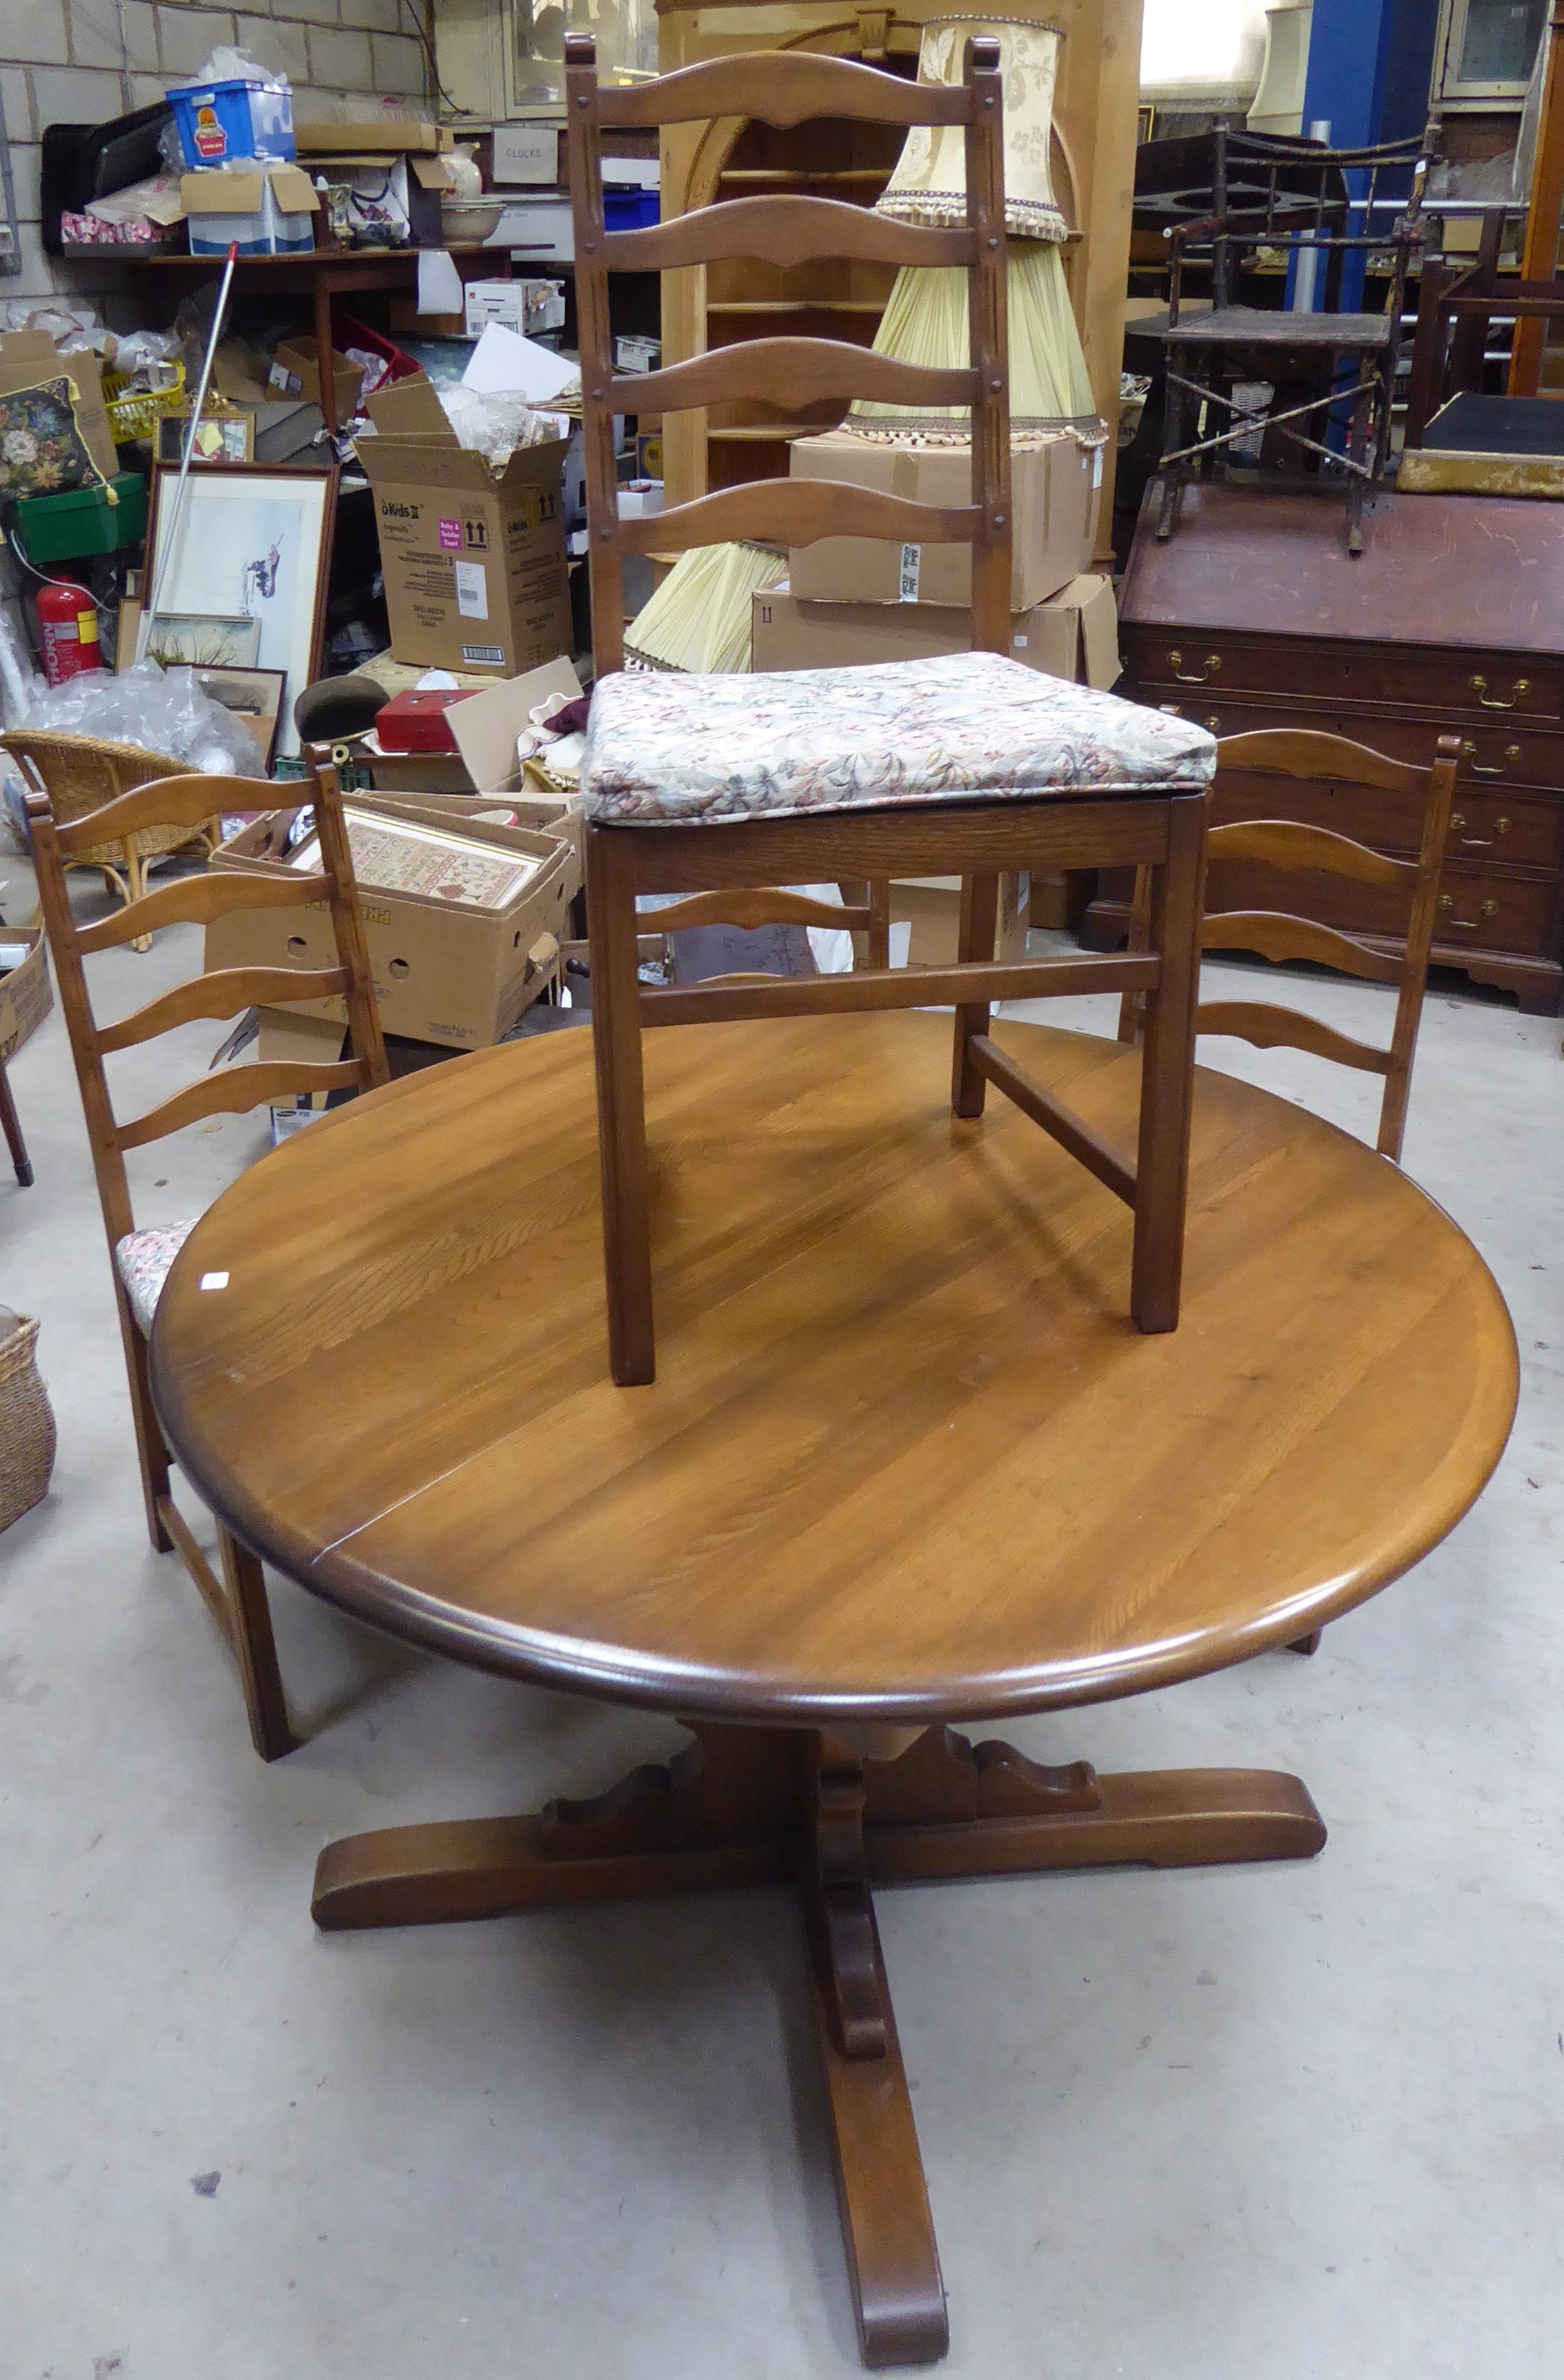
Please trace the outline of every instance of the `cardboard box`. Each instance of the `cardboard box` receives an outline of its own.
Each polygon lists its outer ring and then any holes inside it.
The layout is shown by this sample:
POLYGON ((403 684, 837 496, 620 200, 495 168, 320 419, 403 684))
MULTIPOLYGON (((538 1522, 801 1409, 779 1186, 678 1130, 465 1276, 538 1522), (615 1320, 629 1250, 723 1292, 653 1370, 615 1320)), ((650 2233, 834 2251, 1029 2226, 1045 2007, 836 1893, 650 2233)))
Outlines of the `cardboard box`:
MULTIPOLYGON (((278 343, 269 374, 269 387, 282 395, 297 397, 319 405, 321 397, 317 340, 310 334, 278 343)), ((364 369, 333 348, 331 362, 336 420, 347 420, 359 410, 364 369)))
POLYGON ((61 356, 47 332, 22 330, 0 336, 0 395, 67 377, 77 391, 73 402, 81 435, 93 462, 105 480, 112 480, 120 469, 111 421, 103 396, 99 359, 90 350, 61 356))
POLYGON ((511 677, 571 649, 573 639, 560 482, 568 442, 557 440, 516 449, 498 474, 477 453, 460 447, 430 382, 420 374, 378 391, 367 407, 378 434, 361 441, 356 452, 373 490, 394 656, 401 662, 511 677))
MULTIPOLYGON (((864 665, 931 657, 970 650, 970 615, 966 609, 925 604, 805 602, 786 587, 758 593, 753 600, 752 667, 756 672, 864 665)), ((1015 658, 1044 673, 1108 690, 1120 675, 1116 612, 1110 580, 1087 574, 1077 577, 1047 601, 1012 617, 1012 650, 1015 658)))
POLYGON ((0 1062, 8 1061, 53 1008, 53 996, 42 929, 0 927, 0 945, 26 945, 28 953, 18 965, 0 975, 0 1062))
MULTIPOLYGON (((952 965, 957 963, 961 888, 959 876, 891 881, 890 889, 891 921, 910 921, 911 929, 907 962, 909 965, 952 965)), ((1030 885, 1027 874, 1002 874, 1000 880, 1000 903, 993 957, 1014 964, 1025 958, 1030 885)))
MULTIPOLYGON (((500 908, 484 908, 424 893, 360 884, 359 894, 379 1013, 384 1031, 459 1049, 485 1048, 503 1038, 556 971, 558 944, 565 939, 573 855, 569 845, 549 835, 468 820, 460 821, 462 838, 488 855, 530 857, 540 864, 528 881, 500 908)), ((254 965, 330 968, 337 964, 329 908, 324 900, 304 907, 228 913, 207 929, 205 968, 254 965)), ((277 825, 293 812, 277 812, 252 821, 212 855, 211 868, 273 878, 296 874, 280 853, 277 825)), ((385 803, 362 795, 347 797, 346 813, 378 821, 409 821, 451 832, 454 820, 438 805, 385 803)), ((300 1002, 293 1014, 346 1023, 346 1002, 340 998, 300 1002)))
MULTIPOLYGON (((516 749, 518 735, 530 723, 529 711, 552 693, 577 699, 583 690, 570 660, 563 658, 502 685, 489 686, 448 713, 457 749, 455 756, 362 753, 374 775, 377 792, 397 801, 438 796, 437 808, 455 815, 479 813, 487 806, 506 807, 532 832, 548 833, 568 844, 573 856, 569 898, 580 888, 584 859, 582 811, 576 795, 536 788, 521 774, 516 749)), ((377 674, 379 664, 370 663, 367 674, 377 674)))
POLYGON ((253 171, 215 171, 187 174, 180 182, 180 198, 188 224, 191 254, 224 255, 230 244, 236 241, 241 256, 310 251, 315 244, 314 219, 321 203, 307 172, 295 164, 258 165, 253 171))
POLYGON ((454 148, 454 132, 449 128, 385 111, 370 119, 296 122, 294 128, 296 151, 300 156, 333 155, 359 151, 432 154, 454 148))
MULTIPOLYGON (((1085 449, 1068 436, 1017 449, 1012 455, 1012 608, 1022 613, 1054 594, 1090 565, 1102 477, 1102 449, 1085 449)), ((971 549, 964 544, 900 545, 870 539, 828 538, 790 553, 790 584, 800 600, 887 603, 914 602, 965 607, 971 601, 971 549)), ((790 448, 791 476, 848 483, 935 505, 958 508, 971 504, 971 451, 969 445, 908 449, 835 431, 794 442, 790 448)))

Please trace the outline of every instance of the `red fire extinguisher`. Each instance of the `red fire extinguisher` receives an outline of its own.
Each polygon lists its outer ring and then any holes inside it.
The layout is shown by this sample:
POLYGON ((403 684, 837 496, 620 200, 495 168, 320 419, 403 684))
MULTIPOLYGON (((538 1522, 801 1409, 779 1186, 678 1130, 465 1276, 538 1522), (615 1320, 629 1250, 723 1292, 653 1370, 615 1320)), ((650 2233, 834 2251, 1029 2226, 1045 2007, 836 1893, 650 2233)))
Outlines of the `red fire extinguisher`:
POLYGON ((78 674, 102 669, 97 608, 87 589, 74 584, 50 581, 40 589, 36 599, 45 674, 50 686, 58 686, 78 674))

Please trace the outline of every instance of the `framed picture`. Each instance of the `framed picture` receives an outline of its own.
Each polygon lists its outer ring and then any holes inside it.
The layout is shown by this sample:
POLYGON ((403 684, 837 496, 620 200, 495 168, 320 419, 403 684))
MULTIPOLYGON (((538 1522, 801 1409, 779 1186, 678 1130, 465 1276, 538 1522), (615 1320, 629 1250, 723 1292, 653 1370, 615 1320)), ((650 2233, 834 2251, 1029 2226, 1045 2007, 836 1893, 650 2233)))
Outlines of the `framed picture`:
POLYGON ((251 667, 200 667, 195 674, 202 691, 248 725, 263 753, 265 770, 270 771, 275 757, 285 686, 285 672, 251 667))
POLYGON ((249 659, 235 655, 235 665, 280 673, 285 681, 278 712, 277 752, 288 756, 299 749, 292 709, 297 697, 320 673, 338 470, 288 466, 191 462, 177 505, 178 472, 162 462, 153 470, 143 584, 149 607, 155 591, 158 615, 142 623, 142 650, 156 652, 164 635, 181 622, 252 622, 258 630, 249 659))
POLYGON ((165 667, 177 665, 251 668, 258 663, 261 621, 242 613, 232 617, 176 613, 164 609, 151 625, 144 650, 145 656, 155 659, 165 667))
MULTIPOLYGON (((220 463, 247 463, 254 457, 255 415, 239 407, 213 407, 209 401, 195 430, 193 460, 220 463)), ((182 412, 162 416, 157 425, 157 460, 177 466, 182 459, 185 446, 190 441, 193 412, 188 407, 182 412)))
POLYGON ((1147 103, 1139 105, 1137 112, 1137 145, 1143 145, 1154 139, 1157 109, 1155 105, 1147 103))

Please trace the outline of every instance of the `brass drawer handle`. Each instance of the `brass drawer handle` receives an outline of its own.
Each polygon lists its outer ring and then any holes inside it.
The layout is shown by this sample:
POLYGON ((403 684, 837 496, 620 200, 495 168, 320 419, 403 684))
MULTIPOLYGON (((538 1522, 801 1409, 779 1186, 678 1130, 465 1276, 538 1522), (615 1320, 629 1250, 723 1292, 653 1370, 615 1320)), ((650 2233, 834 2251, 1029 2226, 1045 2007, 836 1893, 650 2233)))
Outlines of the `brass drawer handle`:
MULTIPOLYGON (((1480 905, 1479 919, 1463 919, 1448 916, 1443 922, 1460 930, 1480 931, 1480 920, 1492 918, 1499 912, 1497 900, 1486 899, 1480 905)), ((1439 896, 1438 905, 1441 912, 1453 909, 1453 896, 1444 892, 1439 896)))
POLYGON ((1488 838, 1468 836, 1460 832, 1468 823, 1462 813, 1452 813, 1449 821, 1449 831, 1456 833, 1463 848, 1491 848, 1494 841, 1510 832, 1511 820, 1506 816, 1501 816, 1495 821, 1494 834, 1488 838))
POLYGON ((1214 733, 1219 733, 1220 722, 1219 714, 1213 713, 1206 716, 1204 723, 1208 730, 1214 733))
POLYGON ((1219 671, 1221 665, 1220 655, 1208 654, 1196 671, 1185 673, 1182 666, 1183 657, 1181 650, 1172 650, 1168 654, 1169 665, 1176 679, 1182 683, 1202 684, 1211 674, 1219 671))
POLYGON ((1469 680, 1470 686, 1478 696, 1481 706, 1493 710, 1507 710, 1514 708, 1519 698, 1530 690, 1530 680, 1519 678, 1513 682, 1511 695, 1508 700, 1490 697, 1486 691, 1487 680, 1482 674, 1473 674, 1469 680))
POLYGON ((1503 762, 1497 767, 1483 765, 1475 761, 1476 745, 1469 740, 1463 740, 1461 747, 1463 757, 1472 760, 1469 774, 1493 778, 1503 777, 1507 772, 1509 765, 1521 757, 1522 747, 1512 744, 1505 747, 1503 762))

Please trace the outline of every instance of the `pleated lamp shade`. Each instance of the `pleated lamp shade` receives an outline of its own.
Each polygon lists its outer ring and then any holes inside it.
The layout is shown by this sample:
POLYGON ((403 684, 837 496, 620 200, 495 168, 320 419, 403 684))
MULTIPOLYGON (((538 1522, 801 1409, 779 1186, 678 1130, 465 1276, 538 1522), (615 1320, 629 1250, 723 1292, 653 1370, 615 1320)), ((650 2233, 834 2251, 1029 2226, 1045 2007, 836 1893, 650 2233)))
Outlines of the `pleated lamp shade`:
MULTIPOLYGON (((1069 230, 1054 196, 1050 168, 1053 102, 1061 35, 1058 29, 1024 21, 965 17, 930 19, 922 31, 917 81, 956 87, 962 81, 965 43, 972 36, 991 35, 999 42, 1002 79, 1003 141, 1006 228, 1014 237, 1061 243, 1069 230)), ((966 220, 964 128, 959 126, 913 127, 877 211, 908 222, 938 226, 961 226, 966 220)))
MULTIPOLYGON (((1059 247, 1068 233, 1051 185, 1052 108, 1061 36, 1057 29, 1012 20, 952 17, 929 21, 922 30, 918 81, 958 85, 968 37, 988 33, 999 42, 1003 82, 1003 147, 1008 246, 1007 298, 1011 423, 1014 436, 1069 432, 1094 443, 1107 434, 1096 407, 1059 247)), ((966 273, 960 268, 903 267, 872 343, 879 353, 935 368, 964 367, 969 361, 966 273)), ((966 220, 964 135, 962 127, 914 127, 877 210, 899 219, 935 225, 962 225, 966 220)), ((843 426, 869 435, 957 443, 971 435, 966 409, 924 411, 859 400, 843 426)))
POLYGON ((744 673, 751 666, 752 596, 787 577, 788 556, 769 548, 740 542, 727 542, 685 552, 625 632, 626 661, 631 667, 704 673, 744 673))

